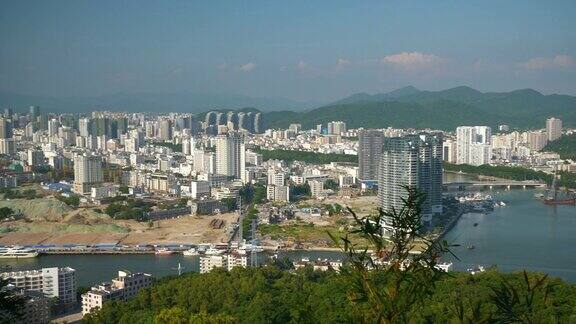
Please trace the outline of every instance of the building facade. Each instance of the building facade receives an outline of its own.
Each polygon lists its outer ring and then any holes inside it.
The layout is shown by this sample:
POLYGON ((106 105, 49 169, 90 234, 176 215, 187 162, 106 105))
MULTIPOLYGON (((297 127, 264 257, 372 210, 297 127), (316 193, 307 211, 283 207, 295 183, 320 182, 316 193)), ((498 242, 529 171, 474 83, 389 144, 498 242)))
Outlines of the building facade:
MULTIPOLYGON (((403 137, 385 138, 380 164, 378 193, 379 207, 388 211, 393 209, 400 210, 408 193, 405 187, 417 188, 426 195, 422 207, 422 218, 423 224, 429 226, 433 224, 433 216, 442 213, 442 134, 437 133, 433 134, 408 135, 403 137)), ((384 224, 386 236, 390 234, 389 224, 384 224)))

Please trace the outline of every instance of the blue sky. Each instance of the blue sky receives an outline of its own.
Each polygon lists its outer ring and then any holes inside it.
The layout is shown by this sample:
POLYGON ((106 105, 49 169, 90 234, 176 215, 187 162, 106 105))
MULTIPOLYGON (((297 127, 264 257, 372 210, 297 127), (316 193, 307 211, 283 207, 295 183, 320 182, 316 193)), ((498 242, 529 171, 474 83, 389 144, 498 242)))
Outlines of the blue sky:
POLYGON ((576 1, 240 1, 106 1, 49 1, 3 1, 0 6, 0 90, 37 95, 68 96, 92 96, 122 92, 168 92, 189 91, 327 101, 340 98, 356 92, 382 92, 409 85, 424 89, 436 90, 465 84, 486 91, 504 91, 529 87, 547 93, 576 94, 576 1))

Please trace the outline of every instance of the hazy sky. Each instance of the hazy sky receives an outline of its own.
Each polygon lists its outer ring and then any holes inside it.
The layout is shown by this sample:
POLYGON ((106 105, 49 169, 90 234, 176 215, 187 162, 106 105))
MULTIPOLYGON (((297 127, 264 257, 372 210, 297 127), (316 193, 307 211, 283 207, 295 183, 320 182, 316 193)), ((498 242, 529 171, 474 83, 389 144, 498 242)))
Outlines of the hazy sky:
POLYGON ((468 85, 482 90, 501 91, 530 87, 548 93, 576 94, 576 1, 405 1, 298 1, 294 0, 274 1, 170 1, 116 0, 79 1, 23 1, 13 0, 0 3, 0 90, 37 95, 68 96, 86 96, 126 92, 175 92, 185 90, 202 92, 243 94, 253 96, 276 96, 302 100, 332 100, 357 92, 383 92, 407 85, 434 90, 460 85, 468 85))

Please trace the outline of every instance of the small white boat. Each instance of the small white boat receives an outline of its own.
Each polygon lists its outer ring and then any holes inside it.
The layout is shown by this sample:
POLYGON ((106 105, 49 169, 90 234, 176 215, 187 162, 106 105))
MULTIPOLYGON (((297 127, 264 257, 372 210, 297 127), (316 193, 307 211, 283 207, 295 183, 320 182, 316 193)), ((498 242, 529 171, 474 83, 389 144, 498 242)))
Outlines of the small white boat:
POLYGON ((206 255, 219 255, 224 253, 226 251, 219 249, 217 249, 213 247, 209 247, 205 252, 206 255))
POLYGON ((199 254, 199 252, 194 248, 190 248, 190 249, 183 251, 183 255, 186 256, 198 256, 199 254))
POLYGON ((473 275, 480 273, 485 271, 485 268, 482 266, 480 265, 475 268, 466 269, 468 270, 466 271, 473 275))
POLYGON ((13 247, 11 248, 4 248, 0 249, 0 258, 11 258, 15 259, 26 258, 33 258, 38 256, 40 254, 35 250, 22 247, 13 247))
POLYGON ((161 248, 155 251, 155 255, 163 256, 166 255, 170 255, 174 253, 174 252, 166 248, 161 248))

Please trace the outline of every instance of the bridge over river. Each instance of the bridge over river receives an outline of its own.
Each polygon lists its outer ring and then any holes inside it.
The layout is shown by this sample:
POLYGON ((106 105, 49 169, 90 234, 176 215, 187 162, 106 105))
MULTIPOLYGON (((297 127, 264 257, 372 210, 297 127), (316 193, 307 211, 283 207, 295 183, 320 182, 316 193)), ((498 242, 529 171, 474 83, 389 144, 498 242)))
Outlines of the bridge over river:
POLYGON ((508 189, 515 188, 531 188, 546 187, 546 183, 540 181, 526 180, 528 181, 505 180, 496 180, 492 181, 453 181, 443 182, 443 190, 454 190, 477 189, 481 189, 504 188, 508 189))

